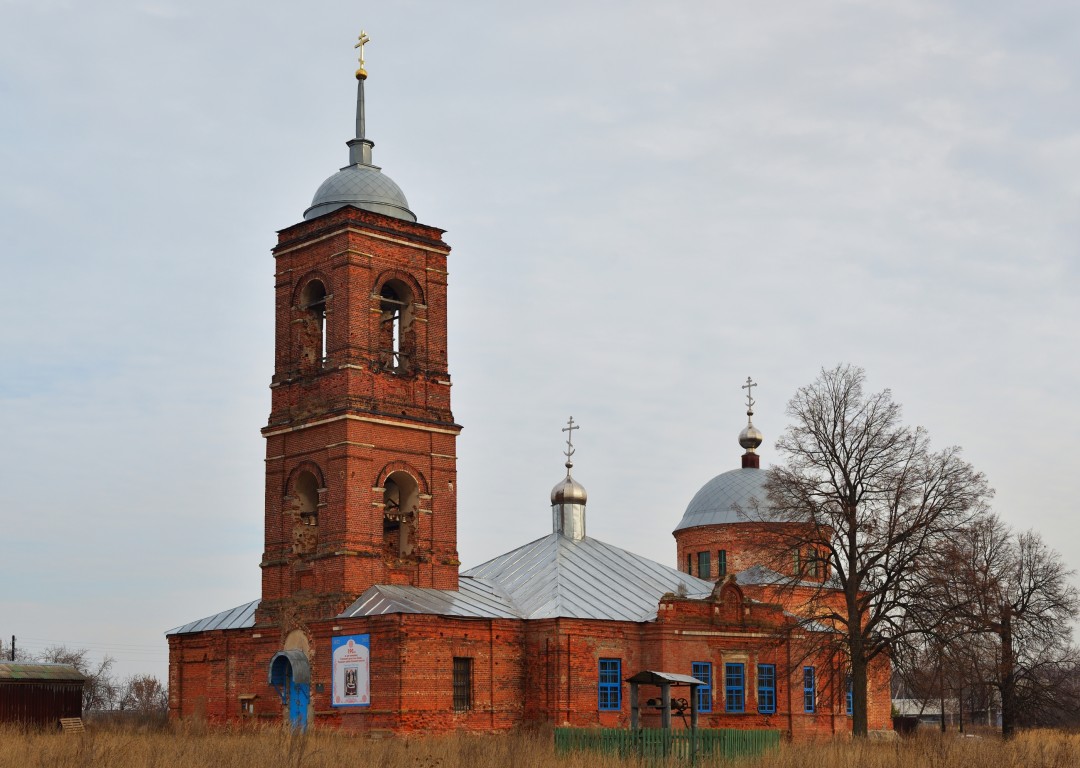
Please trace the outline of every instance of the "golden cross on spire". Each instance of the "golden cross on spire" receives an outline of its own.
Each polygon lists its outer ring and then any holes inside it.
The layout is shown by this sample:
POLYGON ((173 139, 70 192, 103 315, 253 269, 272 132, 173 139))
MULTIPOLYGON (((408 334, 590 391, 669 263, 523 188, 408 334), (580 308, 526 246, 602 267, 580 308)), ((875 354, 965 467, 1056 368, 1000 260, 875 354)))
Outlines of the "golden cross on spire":
POLYGON ((572 445, 572 432, 581 428, 575 425, 572 415, 568 421, 568 426, 563 428, 560 430, 568 433, 567 442, 567 450, 563 452, 567 459, 567 465, 569 469, 571 462, 571 458, 575 451, 572 445))
POLYGON ((359 50, 359 69, 357 70, 357 74, 363 73, 366 74, 364 67, 365 66, 364 53, 364 45, 370 41, 370 39, 364 30, 362 29, 358 38, 358 43, 353 46, 359 50))
POLYGON ((748 407, 747 416, 753 416, 753 406, 756 402, 752 396, 752 388, 758 385, 752 381, 751 377, 748 376, 745 384, 740 387, 747 390, 747 409, 748 407))

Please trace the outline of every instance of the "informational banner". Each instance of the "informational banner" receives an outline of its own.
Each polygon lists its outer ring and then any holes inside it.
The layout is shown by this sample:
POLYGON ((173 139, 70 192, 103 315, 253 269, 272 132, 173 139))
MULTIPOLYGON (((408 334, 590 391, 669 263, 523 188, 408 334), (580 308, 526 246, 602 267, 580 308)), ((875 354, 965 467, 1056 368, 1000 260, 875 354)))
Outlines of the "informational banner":
POLYGON ((333 707, 370 706, 370 634, 332 637, 332 703, 333 707))

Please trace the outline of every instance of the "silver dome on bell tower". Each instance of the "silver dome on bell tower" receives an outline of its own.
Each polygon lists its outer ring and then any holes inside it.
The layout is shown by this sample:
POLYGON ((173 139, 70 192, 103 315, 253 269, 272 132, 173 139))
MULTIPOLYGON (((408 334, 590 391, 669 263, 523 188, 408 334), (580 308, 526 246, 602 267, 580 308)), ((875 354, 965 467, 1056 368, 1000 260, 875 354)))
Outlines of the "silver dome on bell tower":
POLYGON ((553 532, 574 540, 585 539, 585 509, 587 501, 587 494, 584 487, 572 477, 573 462, 571 458, 575 452, 572 443, 572 432, 579 428, 570 416, 567 427, 562 430, 568 433, 565 466, 567 476, 553 487, 550 497, 552 508, 553 532))
POLYGON ((311 206, 304 212, 304 219, 309 220, 346 206, 351 206, 411 222, 418 220, 408 206, 408 202, 402 191, 393 180, 381 172, 381 168, 372 164, 372 154, 373 142, 366 137, 364 85, 367 75, 364 65, 363 46, 370 40, 362 30, 356 47, 360 49, 359 64, 356 74, 358 83, 355 137, 347 142, 349 149, 349 164, 325 180, 316 191, 311 206))

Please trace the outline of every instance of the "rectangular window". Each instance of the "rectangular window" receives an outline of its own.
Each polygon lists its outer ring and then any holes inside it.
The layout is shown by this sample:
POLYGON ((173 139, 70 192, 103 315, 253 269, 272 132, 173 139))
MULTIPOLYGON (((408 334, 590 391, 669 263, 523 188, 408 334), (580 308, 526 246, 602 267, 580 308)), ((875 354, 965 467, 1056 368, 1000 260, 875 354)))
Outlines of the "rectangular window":
POLYGON ((621 709, 621 659, 605 659, 601 658, 599 662, 598 707, 602 711, 617 711, 621 709))
POLYGON ((689 553, 687 555, 686 573, 692 575, 693 575, 693 555, 689 553))
POLYGON ((793 551, 793 575, 800 575, 801 570, 800 553, 799 549, 796 547, 793 551))
POLYGON ((471 710, 472 706, 472 658, 464 657, 453 657, 453 709, 457 712, 463 712, 471 710))
POLYGON ((696 688, 697 702, 697 708, 699 712, 712 712, 712 664, 709 662, 692 662, 692 676, 704 684, 696 688))
POLYGON ((757 669, 757 704, 759 713, 768 714, 776 713, 776 677, 775 664, 758 664, 757 669))
POLYGON ((711 578, 711 574, 710 551, 705 551, 703 552, 699 552, 697 558, 698 578, 705 579, 711 578))
POLYGON ((845 704, 846 714, 850 716, 853 714, 853 680, 850 674, 846 678, 846 706, 845 704))
POLYGON ((727 556, 726 550, 718 550, 718 565, 717 569, 718 577, 722 578, 727 575, 727 556))
POLYGON ((744 665, 740 663, 725 663, 725 711, 731 713, 740 713, 745 711, 744 682, 744 665))
POLYGON ((808 549, 806 553, 806 561, 807 565, 806 572, 809 577, 818 577, 818 555, 815 549, 808 549))
POLYGON ((803 668, 803 682, 804 712, 811 713, 815 712, 815 669, 811 666, 807 666, 803 668))

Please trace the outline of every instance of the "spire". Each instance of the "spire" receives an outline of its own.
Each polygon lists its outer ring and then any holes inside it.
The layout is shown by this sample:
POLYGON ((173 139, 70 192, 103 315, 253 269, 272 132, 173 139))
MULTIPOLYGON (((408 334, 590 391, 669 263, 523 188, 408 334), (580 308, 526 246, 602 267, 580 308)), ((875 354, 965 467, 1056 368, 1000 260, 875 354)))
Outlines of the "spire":
POLYGON ((575 452, 572 442, 572 432, 580 428, 570 416, 567 426, 561 429, 567 433, 567 449, 563 452, 566 457, 566 477, 553 488, 551 494, 553 532, 577 540, 585 538, 585 507, 587 500, 587 494, 583 486, 570 476, 573 465, 572 458, 575 452))
POLYGON ((359 49, 359 66, 355 73, 358 83, 355 137, 347 143, 350 150, 350 165, 372 165, 372 154, 373 143, 365 137, 365 113, 364 84, 367 77, 364 56, 364 45, 371 40, 362 29, 357 44, 353 47, 359 49))
POLYGON ((756 454, 756 450, 763 441, 763 434, 752 424, 753 408, 756 401, 752 396, 752 388, 758 386, 749 376, 742 388, 747 390, 747 426, 739 433, 739 445, 745 449, 742 459, 742 468, 760 468, 760 457, 756 454))

